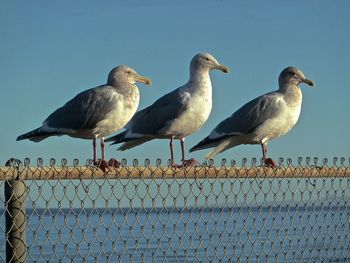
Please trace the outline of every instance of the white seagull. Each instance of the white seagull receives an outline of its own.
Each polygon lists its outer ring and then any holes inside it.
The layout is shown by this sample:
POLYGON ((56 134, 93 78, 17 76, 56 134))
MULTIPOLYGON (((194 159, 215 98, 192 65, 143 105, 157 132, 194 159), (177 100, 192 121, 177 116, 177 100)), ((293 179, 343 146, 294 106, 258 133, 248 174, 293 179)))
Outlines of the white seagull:
POLYGON ((124 127, 135 113, 138 107, 140 98, 139 91, 135 83, 140 82, 147 84, 151 84, 151 80, 138 74, 135 70, 125 65, 121 65, 112 69, 108 76, 107 84, 96 87, 82 92, 69 101, 62 107, 53 112, 42 124, 42 126, 25 134, 18 136, 17 141, 28 139, 35 142, 38 142, 52 136, 57 136, 66 135, 79 138, 93 140, 93 161, 95 165, 97 164, 104 170, 108 165, 104 158, 104 137, 124 127), (99 163, 96 156, 96 139, 100 137, 101 155, 101 160, 99 163))
POLYGON ((150 106, 136 113, 135 115, 127 125, 125 131, 117 135, 107 139, 106 141, 114 141, 113 144, 124 143, 118 150, 126 150, 153 139, 170 139, 170 152, 172 165, 177 167, 174 162, 173 143, 173 139, 179 139, 181 143, 182 155, 182 166, 193 165, 197 162, 193 159, 185 160, 185 149, 184 142, 186 137, 199 130, 209 117, 212 107, 212 87, 209 72, 213 69, 218 69, 228 74, 229 69, 221 64, 211 55, 207 53, 200 53, 193 58, 190 64, 190 77, 188 82, 184 85, 167 94, 160 98, 150 106))
POLYGON ((300 114, 302 102, 302 93, 299 87, 299 83, 305 83, 310 86, 314 86, 314 81, 305 78, 304 74, 298 69, 294 67, 287 67, 281 73, 279 77, 279 89, 256 98, 246 104, 214 128, 210 135, 205 138, 191 149, 190 152, 208 148, 215 147, 210 153, 206 155, 206 159, 212 158, 217 154, 235 146, 243 144, 260 144, 262 148, 263 160, 266 166, 276 167, 275 162, 270 158, 266 158, 267 150, 267 145, 270 140, 277 138, 289 132, 297 122, 300 114))

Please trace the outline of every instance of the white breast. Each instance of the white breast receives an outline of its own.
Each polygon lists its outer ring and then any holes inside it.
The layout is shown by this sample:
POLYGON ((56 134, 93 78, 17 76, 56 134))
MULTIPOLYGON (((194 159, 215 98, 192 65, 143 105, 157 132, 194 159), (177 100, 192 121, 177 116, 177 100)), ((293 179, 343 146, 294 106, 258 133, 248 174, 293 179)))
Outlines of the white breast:
POLYGON ((172 124, 168 130, 168 134, 172 135, 176 138, 182 138, 187 136, 195 132, 201 128, 208 118, 210 114, 212 107, 212 91, 211 84, 209 78, 209 82, 205 82, 201 88, 194 90, 188 90, 186 97, 187 108, 172 124))
POLYGON ((138 107, 139 103, 139 92, 136 87, 131 95, 125 96, 121 94, 116 92, 112 95, 110 99, 114 101, 114 107, 112 111, 106 115, 105 119, 99 122, 94 130, 94 134, 99 138, 104 137, 111 134, 124 127, 134 115, 138 107))
POLYGON ((266 142, 272 139, 277 138, 287 133, 294 127, 297 122, 300 115, 301 107, 301 102, 291 105, 287 105, 285 101, 281 98, 280 104, 281 106, 278 115, 274 118, 269 119, 264 122, 256 131, 254 136, 256 141, 261 141, 266 142))

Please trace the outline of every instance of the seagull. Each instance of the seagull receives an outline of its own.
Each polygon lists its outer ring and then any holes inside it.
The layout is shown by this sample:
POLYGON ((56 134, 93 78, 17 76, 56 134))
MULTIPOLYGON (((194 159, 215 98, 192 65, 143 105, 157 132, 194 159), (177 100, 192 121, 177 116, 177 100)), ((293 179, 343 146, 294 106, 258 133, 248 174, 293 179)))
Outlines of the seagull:
POLYGON ((106 141, 113 141, 113 144, 125 143, 117 150, 123 151, 134 147, 148 141, 155 139, 170 139, 170 153, 172 166, 179 167, 174 162, 173 140, 176 139, 180 140, 182 153, 182 166, 196 165, 195 159, 185 160, 185 137, 190 135, 200 129, 209 117, 212 106, 212 87, 209 72, 214 69, 220 70, 228 74, 229 70, 226 66, 220 64, 213 56, 207 53, 200 53, 195 55, 190 64, 190 78, 186 84, 161 97, 150 106, 136 113, 129 123, 125 126, 126 130, 121 133, 107 139, 106 141))
POLYGON ((289 132, 297 122, 300 114, 302 101, 302 93, 299 84, 304 83, 314 87, 314 81, 306 79, 303 73, 295 67, 287 67, 280 73, 279 80, 279 89, 256 98, 246 104, 234 113, 228 118, 219 123, 210 134, 191 149, 190 152, 215 147, 210 153, 206 155, 206 159, 212 158, 217 154, 235 146, 243 144, 260 144, 262 149, 263 161, 265 166, 276 167, 275 162, 270 158, 266 158, 267 150, 267 145, 270 140, 277 138, 289 132))
POLYGON ((134 83, 141 82, 147 85, 151 84, 151 80, 138 74, 135 70, 125 65, 121 65, 112 69, 108 76, 107 84, 103 85, 81 92, 63 106, 55 111, 43 122, 41 127, 19 136, 18 135, 17 141, 28 139, 34 142, 39 142, 51 136, 57 136, 66 135, 79 138, 93 140, 93 163, 105 171, 109 164, 105 161, 104 148, 104 137, 124 127, 135 113, 139 104, 140 97, 138 88, 134 83), (97 161, 96 146, 96 139, 100 137, 101 155, 101 161, 97 161))

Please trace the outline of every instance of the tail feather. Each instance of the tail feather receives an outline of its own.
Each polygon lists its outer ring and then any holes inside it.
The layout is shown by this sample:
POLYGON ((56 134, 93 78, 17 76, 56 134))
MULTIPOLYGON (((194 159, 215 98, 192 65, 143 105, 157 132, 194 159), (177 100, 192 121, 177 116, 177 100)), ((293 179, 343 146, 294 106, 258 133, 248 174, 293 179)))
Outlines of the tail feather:
POLYGON ((127 141, 118 148, 118 150, 123 151, 134 147, 144 143, 148 141, 154 139, 150 137, 143 137, 141 138, 137 138, 131 139, 127 141))
POLYGON ((57 132, 51 132, 45 131, 40 128, 38 128, 36 129, 21 135, 17 137, 16 141, 20 141, 23 140, 28 139, 34 142, 39 142, 51 136, 59 135, 63 135, 61 133, 57 132))
POLYGON ((141 144, 148 141, 153 139, 153 137, 131 137, 131 138, 126 136, 127 132, 128 131, 125 131, 120 133, 105 140, 107 142, 113 142, 111 145, 122 143, 124 143, 117 149, 123 151, 132 148, 141 144))
POLYGON ((221 143, 221 141, 225 139, 227 137, 222 137, 215 139, 210 139, 209 136, 205 138, 196 145, 189 150, 189 152, 191 152, 200 150, 209 148, 214 147, 221 143))
POLYGON ((233 146, 231 140, 227 139, 225 140, 223 140, 214 146, 217 146, 205 156, 205 159, 211 159, 216 155, 232 147, 233 146))
POLYGON ((125 136, 127 131, 123 131, 125 132, 122 132, 114 136, 110 137, 106 139, 105 138, 105 142, 114 142, 110 145, 118 144, 126 141, 128 139, 125 136))

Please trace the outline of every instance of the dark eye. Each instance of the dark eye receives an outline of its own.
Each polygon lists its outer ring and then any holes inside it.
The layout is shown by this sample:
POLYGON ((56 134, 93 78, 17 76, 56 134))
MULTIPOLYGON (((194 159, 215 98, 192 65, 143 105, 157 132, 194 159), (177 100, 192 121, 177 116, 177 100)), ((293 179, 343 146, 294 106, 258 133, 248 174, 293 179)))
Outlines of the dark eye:
POLYGON ((131 74, 131 71, 127 70, 129 71, 126 71, 127 74, 131 74))
POLYGON ((207 57, 204 59, 207 61, 209 61, 209 58, 207 57))

